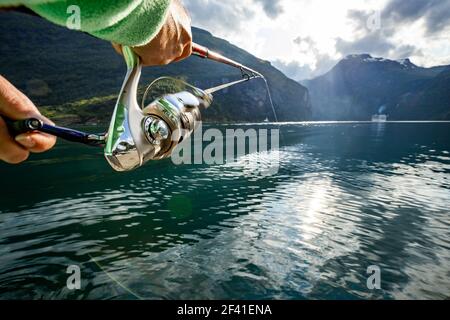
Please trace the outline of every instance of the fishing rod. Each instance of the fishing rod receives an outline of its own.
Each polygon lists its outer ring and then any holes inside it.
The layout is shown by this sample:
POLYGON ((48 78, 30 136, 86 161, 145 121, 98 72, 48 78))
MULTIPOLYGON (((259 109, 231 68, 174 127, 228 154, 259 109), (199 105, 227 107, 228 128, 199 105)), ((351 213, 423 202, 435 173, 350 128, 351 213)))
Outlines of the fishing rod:
POLYGON ((239 83, 247 81, 252 79, 259 78, 264 78, 264 76, 258 72, 246 66, 241 64, 218 53, 214 51, 209 50, 208 48, 195 43, 193 43, 192 48, 192 54, 202 58, 211 60, 213 61, 231 66, 240 70, 242 75, 243 79, 225 84, 212 88, 205 90, 210 93, 213 93, 224 89, 239 83))
POLYGON ((174 148, 182 141, 188 138, 199 125, 201 120, 201 110, 207 109, 213 102, 213 93, 243 82, 258 78, 265 79, 263 75, 256 71, 205 47, 194 43, 192 47, 193 55, 237 68, 241 71, 242 79, 204 90, 198 88, 179 80, 165 77, 159 78, 152 83, 145 92, 141 108, 137 102, 138 86, 141 74, 142 66, 141 60, 130 47, 123 46, 122 51, 127 67, 127 72, 114 109, 108 131, 100 134, 91 134, 68 128, 46 124, 42 120, 35 118, 20 120, 5 119, 8 129, 13 136, 26 132, 37 131, 53 135, 62 139, 92 146, 104 146, 104 155, 109 164, 117 171, 128 171, 138 168, 148 161, 162 159, 170 156, 174 148), (168 79, 177 83, 176 87, 180 87, 184 90, 160 95, 145 107, 145 98, 149 91, 168 79))
POLYGON ((239 63, 205 47, 194 43, 192 47, 192 53, 197 56, 224 64, 240 69, 243 79, 218 86, 214 88, 204 90, 209 93, 213 93, 224 89, 242 82, 257 78, 260 78, 264 81, 268 96, 269 102, 271 106, 275 122, 278 122, 278 118, 274 106, 268 83, 265 77, 260 73, 246 66, 239 63))

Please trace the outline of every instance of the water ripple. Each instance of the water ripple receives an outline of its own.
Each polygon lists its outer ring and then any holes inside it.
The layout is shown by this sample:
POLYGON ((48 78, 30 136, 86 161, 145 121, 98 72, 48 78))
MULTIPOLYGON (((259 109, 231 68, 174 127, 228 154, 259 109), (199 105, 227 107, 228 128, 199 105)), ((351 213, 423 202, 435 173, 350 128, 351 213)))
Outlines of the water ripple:
POLYGON ((155 162, 133 173, 121 175, 111 172, 100 158, 94 158, 88 149, 67 148, 64 143, 49 154, 38 155, 22 168, 1 165, 2 176, 11 181, 11 189, 3 191, 0 209, 0 298, 101 298, 238 299, 311 298, 315 299, 392 298, 448 298, 450 267, 450 157, 449 124, 388 124, 381 129, 371 124, 323 124, 285 124, 281 126, 283 140, 281 150, 248 155, 222 165, 174 166, 168 161, 155 162), (81 265, 83 274, 84 289, 74 293, 65 289, 66 269, 69 264, 81 265), (366 287, 367 268, 375 264, 382 269, 382 290, 372 291, 366 287), (272 170, 276 166, 278 173, 270 175, 260 174, 272 170), (26 173, 29 185, 21 183, 26 173))

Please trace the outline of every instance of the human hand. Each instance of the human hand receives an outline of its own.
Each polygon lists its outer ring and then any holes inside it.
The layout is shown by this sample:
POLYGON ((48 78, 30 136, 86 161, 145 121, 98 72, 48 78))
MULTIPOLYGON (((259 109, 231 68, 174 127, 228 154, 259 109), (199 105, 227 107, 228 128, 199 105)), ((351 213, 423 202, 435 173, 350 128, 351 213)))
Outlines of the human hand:
MULTIPOLYGON (((192 44, 191 19, 179 0, 172 0, 167 18, 159 33, 146 45, 132 48, 136 54, 140 56, 142 63, 146 66, 164 65, 181 60, 190 56, 192 52, 192 44)), ((113 43, 113 46, 117 52, 121 54, 121 45, 113 43)))
POLYGON ((28 157, 30 152, 37 153, 46 151, 53 147, 56 141, 55 137, 43 133, 35 132, 26 133, 13 137, 9 133, 6 124, 2 116, 6 117, 13 120, 20 120, 33 117, 40 119, 46 123, 53 124, 50 120, 41 115, 37 108, 27 97, 4 78, 0 75, 0 160, 10 163, 15 164, 25 161, 28 157))

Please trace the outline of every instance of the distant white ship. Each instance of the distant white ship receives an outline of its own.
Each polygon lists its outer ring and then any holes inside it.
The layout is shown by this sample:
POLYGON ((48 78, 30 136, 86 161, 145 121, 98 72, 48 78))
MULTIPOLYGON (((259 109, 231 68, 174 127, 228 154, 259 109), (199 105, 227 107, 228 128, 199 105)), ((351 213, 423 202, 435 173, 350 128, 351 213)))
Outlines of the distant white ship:
POLYGON ((377 114, 372 116, 372 122, 386 122, 388 118, 388 116, 384 114, 377 114))

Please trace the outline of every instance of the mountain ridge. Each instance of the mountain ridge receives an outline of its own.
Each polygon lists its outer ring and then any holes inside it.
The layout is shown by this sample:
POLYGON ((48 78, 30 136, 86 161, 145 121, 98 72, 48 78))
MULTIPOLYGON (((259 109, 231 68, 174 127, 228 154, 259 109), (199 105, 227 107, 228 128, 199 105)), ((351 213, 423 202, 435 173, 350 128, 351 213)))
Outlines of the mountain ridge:
POLYGON ((392 60, 384 58, 374 57, 369 54, 355 54, 347 56, 341 60, 328 72, 313 79, 301 82, 309 89, 312 104, 313 120, 370 120, 373 115, 379 113, 381 106, 392 120, 449 120, 450 108, 450 97, 446 98, 450 89, 450 82, 444 78, 439 81, 439 74, 447 72, 450 66, 439 66, 428 68, 421 67, 414 64, 407 58, 400 60, 392 60), (436 95, 436 99, 432 98, 431 91, 436 95), (434 91, 439 86, 439 92, 434 91), (429 98, 425 101, 424 96, 429 98))

